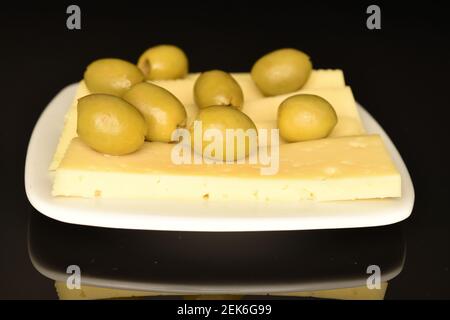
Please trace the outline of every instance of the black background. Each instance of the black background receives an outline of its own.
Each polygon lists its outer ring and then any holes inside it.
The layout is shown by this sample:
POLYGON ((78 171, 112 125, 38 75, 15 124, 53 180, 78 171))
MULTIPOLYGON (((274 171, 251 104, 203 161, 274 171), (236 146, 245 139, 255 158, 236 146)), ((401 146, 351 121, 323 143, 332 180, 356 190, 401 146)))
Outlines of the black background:
POLYGON ((79 3, 82 11, 82 30, 70 31, 66 29, 66 8, 69 3, 41 4, 22 3, 3 7, 1 14, 1 131, 1 157, 0 256, 0 298, 55 298, 52 283, 35 271, 29 260, 27 250, 27 220, 34 210, 27 201, 23 183, 23 171, 27 144, 35 122, 47 104, 63 87, 81 79, 86 64, 99 57, 116 57, 135 61, 143 50, 159 43, 171 43, 182 47, 189 56, 191 72, 217 68, 229 71, 248 71, 256 59, 266 52, 282 47, 295 47, 309 53, 316 68, 341 68, 358 101, 379 121, 399 149, 412 175, 416 193, 416 201, 413 215, 401 225, 407 241, 408 250, 405 269, 392 283, 387 298, 450 298, 450 220, 447 202, 450 196, 448 143, 450 64, 448 13, 442 3, 432 2, 417 4, 411 2, 379 3, 382 13, 382 30, 366 29, 366 9, 369 3, 361 2, 310 2, 234 3, 230 1, 176 3, 170 2, 162 6, 151 2, 125 1, 116 4, 112 2, 79 3))

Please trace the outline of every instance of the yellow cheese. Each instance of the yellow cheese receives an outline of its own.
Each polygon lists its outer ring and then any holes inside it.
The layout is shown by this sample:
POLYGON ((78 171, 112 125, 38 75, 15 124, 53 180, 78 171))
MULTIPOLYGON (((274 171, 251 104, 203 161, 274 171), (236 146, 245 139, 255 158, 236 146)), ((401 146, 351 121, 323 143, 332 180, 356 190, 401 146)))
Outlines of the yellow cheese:
MULTIPOLYGON (((60 163, 71 140, 78 135, 76 133, 77 122, 77 111, 76 107, 78 99, 91 93, 82 80, 78 87, 76 95, 65 118, 65 125, 52 161, 49 170, 56 170, 60 163)), ((167 89, 181 100, 186 108, 188 118, 186 123, 190 124, 196 117, 198 109, 194 103, 193 96, 193 88, 195 81, 199 74, 189 74, 185 79, 175 80, 167 80, 155 81, 154 83, 167 89)), ((307 89, 333 88, 345 88, 345 83, 342 70, 314 70, 304 88, 307 89)), ((263 98, 263 97, 253 82, 249 73, 235 73, 233 75, 240 84, 243 89, 246 103, 263 98)), ((343 119, 344 124, 339 127, 345 127, 346 120, 343 119)), ((350 134, 358 134, 362 132, 355 131, 350 134)), ((348 100, 347 104, 352 104, 348 100)), ((353 124, 349 123, 349 128, 353 124)), ((269 120, 275 121, 275 118, 269 120)))
MULTIPOLYGON (((309 79, 301 89, 317 89, 340 88, 345 87, 345 82, 342 70, 313 70, 309 79)), ((181 101, 186 105, 194 104, 193 93, 194 84, 200 73, 193 74, 190 74, 187 78, 179 80, 166 80, 154 81, 154 83, 170 91, 181 101)), ((244 93, 244 98, 245 102, 255 101, 264 97, 254 83, 249 73, 232 73, 232 75, 240 85, 244 93)))
POLYGON ((284 144, 279 146, 279 168, 275 175, 261 175, 262 165, 248 164, 204 164, 174 164, 171 158, 173 144, 157 143, 147 143, 137 152, 124 156, 107 156, 94 151, 77 138, 72 141, 62 162, 56 172, 52 194, 58 196, 100 197, 104 198, 179 199, 197 200, 206 199, 214 201, 296 201, 308 199, 320 201, 365 199, 372 198, 399 197, 401 193, 401 179, 386 150, 381 139, 378 135, 332 138, 298 143, 284 144))
POLYGON ((90 93, 85 84, 83 80, 78 85, 75 97, 68 111, 65 116, 64 122, 64 126, 56 149, 51 163, 49 169, 50 170, 56 170, 64 155, 72 139, 77 136, 77 103, 78 99, 90 93))
MULTIPOLYGON (((308 89, 302 90, 302 93, 313 94, 321 96, 330 102, 337 113, 338 121, 337 125, 331 133, 329 137, 337 137, 355 135, 360 135, 365 133, 352 91, 350 87, 335 89, 308 89)), ((244 104, 243 112, 247 114, 259 127, 276 128, 277 113, 279 105, 292 94, 287 94, 258 100, 244 104)))

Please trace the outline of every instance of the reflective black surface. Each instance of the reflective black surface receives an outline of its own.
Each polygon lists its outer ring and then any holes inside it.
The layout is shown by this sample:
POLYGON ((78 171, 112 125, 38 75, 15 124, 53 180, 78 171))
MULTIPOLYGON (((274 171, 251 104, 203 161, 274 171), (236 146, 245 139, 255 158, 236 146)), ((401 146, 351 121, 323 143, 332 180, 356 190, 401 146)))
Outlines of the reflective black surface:
POLYGON ((402 261, 402 251, 407 253, 401 273, 389 282, 386 299, 417 298, 450 298, 450 216, 448 210, 449 186, 448 121, 449 29, 445 10, 436 4, 415 6, 410 3, 382 4, 382 30, 370 31, 365 26, 367 4, 296 3, 300 8, 293 10, 289 5, 251 6, 217 3, 218 8, 190 3, 183 7, 160 8, 151 3, 129 3, 127 7, 111 2, 103 4, 81 3, 83 17, 82 30, 73 33, 65 28, 67 4, 5 4, 1 11, 2 67, 2 121, 0 135, 2 180, 0 186, 2 204, 0 208, 0 298, 56 298, 54 282, 39 273, 32 265, 28 250, 28 228, 30 224, 30 248, 37 262, 58 273, 68 264, 82 264, 82 269, 95 278, 114 277, 127 280, 178 284, 184 281, 208 285, 224 283, 265 284, 269 289, 277 283, 300 283, 357 277, 364 273, 366 264, 380 264, 391 270, 402 261), (23 183, 23 168, 28 140, 37 118, 49 101, 61 88, 80 79, 86 65, 96 58, 112 56, 135 61, 142 50, 159 43, 174 43, 184 48, 190 58, 192 71, 220 68, 231 71, 247 71, 258 56, 276 48, 290 46, 305 50, 311 55, 317 68, 342 68, 356 98, 381 124, 398 148, 412 176, 416 193, 416 202, 411 218, 395 226, 349 231, 333 231, 244 234, 205 234, 115 231, 62 225, 38 216, 26 199, 23 183))
POLYGON ((367 229, 331 230, 291 232, 218 233, 141 231, 83 227, 57 222, 36 214, 30 219, 29 253, 36 268, 48 277, 62 281, 67 280, 66 268, 72 264, 78 265, 82 272, 82 284, 101 285, 112 281, 120 282, 120 287, 150 291, 175 292, 267 293, 353 287, 366 285, 366 268, 374 263, 381 268, 382 281, 392 280, 402 270, 405 253, 405 246, 399 226, 367 229))

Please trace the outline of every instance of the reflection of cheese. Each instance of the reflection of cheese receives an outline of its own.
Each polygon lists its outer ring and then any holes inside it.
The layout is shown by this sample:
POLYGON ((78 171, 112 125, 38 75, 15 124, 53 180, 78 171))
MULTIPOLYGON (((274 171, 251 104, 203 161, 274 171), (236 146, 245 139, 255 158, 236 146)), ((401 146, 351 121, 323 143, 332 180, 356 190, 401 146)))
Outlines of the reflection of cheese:
MULTIPOLYGON (((118 289, 87 286, 82 286, 80 290, 75 289, 71 290, 67 288, 65 283, 61 282, 55 282, 56 291, 60 300, 97 300, 102 299, 125 298, 152 297, 172 295, 176 297, 176 294, 146 291, 141 291, 118 289)), ((381 284, 381 289, 370 290, 366 287, 346 288, 340 289, 312 291, 270 294, 273 296, 310 297, 328 299, 355 300, 383 300, 386 292, 388 283, 386 282, 381 284)), ((223 300, 230 299, 237 300, 242 298, 242 296, 232 295, 208 295, 196 296, 192 294, 184 297, 187 299, 193 299, 200 298, 203 300, 211 299, 212 300, 223 300)))
POLYGON ((386 292, 388 283, 384 282, 385 283, 381 283, 381 289, 369 289, 366 287, 361 287, 326 290, 314 291, 296 292, 288 293, 272 294, 279 296, 306 297, 320 298, 327 299, 352 300, 383 300, 386 292))
POLYGON ((122 156, 106 156, 92 150, 77 138, 72 141, 60 166, 56 172, 53 191, 53 196, 70 196, 116 198, 175 199, 243 200, 278 201, 297 201, 307 199, 312 199, 320 201, 396 197, 400 197, 400 176, 392 162, 379 136, 375 135, 334 138, 281 145, 279 149, 279 170, 277 174, 268 176, 261 175, 261 165, 244 164, 214 165, 174 164, 171 158, 173 144, 159 143, 145 143, 143 147, 133 154, 122 156))
POLYGON ((155 293, 143 291, 108 288, 88 286, 83 285, 80 289, 68 289, 65 282, 59 282, 55 282, 56 291, 60 300, 98 300, 102 299, 125 298, 132 298, 150 296, 154 296, 163 295, 160 293, 155 293))
MULTIPOLYGON (((50 166, 50 170, 55 170, 61 161, 72 138, 76 137, 77 115, 76 105, 78 99, 90 93, 83 81, 81 81, 74 100, 65 118, 65 125, 61 136, 52 162, 50 166)), ((179 80, 173 80, 155 81, 154 83, 167 89, 181 100, 185 106, 188 116, 188 123, 192 122, 196 115, 198 110, 194 103, 193 96, 193 88, 195 81, 199 74, 190 74, 187 78, 179 80)), ((341 70, 314 70, 303 89, 340 88, 345 88, 344 76, 341 70)), ((249 73, 237 73, 233 75, 243 89, 246 103, 263 98, 263 97, 253 82, 249 73)), ((350 106, 354 101, 347 100, 346 104, 350 106)), ((350 134, 357 134, 361 132, 355 131, 350 134)), ((349 122, 348 127, 354 125, 349 122)), ((346 119, 342 121, 348 122, 346 119)))

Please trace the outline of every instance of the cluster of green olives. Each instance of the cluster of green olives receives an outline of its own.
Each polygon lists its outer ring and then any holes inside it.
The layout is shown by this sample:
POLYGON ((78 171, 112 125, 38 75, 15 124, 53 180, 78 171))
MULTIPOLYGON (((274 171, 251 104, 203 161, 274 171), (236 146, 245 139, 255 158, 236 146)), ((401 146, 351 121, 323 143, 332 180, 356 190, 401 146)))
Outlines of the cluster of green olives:
POLYGON ((137 65, 120 59, 100 59, 93 62, 88 66, 84 74, 84 80, 91 94, 78 100, 78 111, 77 132, 79 136, 85 143, 98 152, 113 155, 122 155, 134 152, 140 148, 145 141, 171 142, 171 134, 176 128, 185 126, 187 114, 183 105, 175 96, 165 89, 144 80, 178 79, 185 76, 188 72, 188 64, 186 56, 180 48, 169 45, 161 45, 151 48, 144 52, 139 59, 137 65))
MULTIPOLYGON (((79 136, 85 143, 98 152, 113 155, 122 155, 131 153, 139 149, 145 141, 171 142, 171 135, 175 129, 186 126, 187 113, 182 103, 171 93, 165 89, 147 81, 184 78, 188 73, 188 60, 185 53, 178 47, 170 45, 159 45, 146 50, 140 57, 136 65, 123 60, 110 58, 96 60, 89 65, 84 74, 84 80, 91 94, 78 100, 78 120, 77 131, 79 136)), ((196 80, 193 91, 194 101, 200 110, 196 119, 202 122, 203 131, 211 128, 218 129, 224 133, 226 129, 256 129, 254 122, 242 111, 244 100, 243 90, 231 74, 220 70, 212 70, 202 73, 196 80)), ((312 95, 296 95, 285 100, 279 107, 277 120, 281 135, 286 141, 291 142, 322 138, 330 134, 337 122, 336 114, 332 106, 323 98, 312 95)), ((311 61, 307 55, 295 49, 280 49, 261 57, 254 65, 251 71, 252 79, 263 94, 268 96, 284 94, 300 89, 307 81, 312 69, 311 61)), ((224 158, 227 153, 224 140, 224 158)), ((248 154, 248 145, 246 144, 246 157, 248 154)), ((204 141, 203 148, 209 143, 204 141)))
POLYGON ((78 110, 77 131, 78 135, 85 143, 98 152, 113 155, 122 155, 131 153, 136 151, 141 147, 145 140, 159 142, 171 142, 171 136, 173 131, 186 125, 186 111, 182 103, 168 91, 151 83, 142 82, 134 85, 121 97, 108 94, 91 94, 80 99, 77 106, 78 110))
POLYGON ((84 78, 86 85, 91 93, 100 93, 121 96, 134 85, 145 80, 158 80, 177 79, 186 76, 188 72, 188 61, 186 55, 180 48, 170 45, 159 45, 146 50, 139 59, 137 65, 135 65, 125 60, 109 58, 96 60, 89 65, 84 74, 84 78))
MULTIPOLYGON (((337 116, 335 110, 329 102, 318 95, 298 94, 288 98, 281 103, 278 109, 277 118, 277 125, 280 131, 280 135, 286 142, 297 142, 325 138, 331 133, 337 123, 337 116)), ((285 48, 274 51, 263 56, 253 65, 251 72, 251 76, 255 84, 264 95, 269 96, 279 95, 294 92, 302 88, 308 80, 312 70, 312 64, 309 56, 301 51, 290 48, 285 48)))
POLYGON ((237 160, 243 157, 248 157, 250 150, 250 139, 248 135, 245 135, 244 140, 239 140, 236 135, 231 142, 226 139, 226 129, 238 130, 241 129, 244 133, 249 129, 253 129, 257 133, 255 124, 246 114, 239 110, 243 109, 244 96, 243 91, 238 82, 229 73, 219 70, 212 70, 203 73, 198 77, 194 85, 194 101, 200 110, 195 121, 190 128, 191 133, 191 137, 194 137, 195 123, 200 121, 202 124, 201 137, 202 135, 202 146, 201 150, 196 150, 196 145, 192 144, 194 149, 197 153, 204 154, 205 149, 213 142, 207 140, 204 133, 209 129, 214 129, 219 130, 222 136, 222 149, 220 155, 211 155, 214 160, 230 160, 228 155, 232 155, 232 160, 237 160), (239 143, 244 142, 243 150, 240 151, 239 143))

